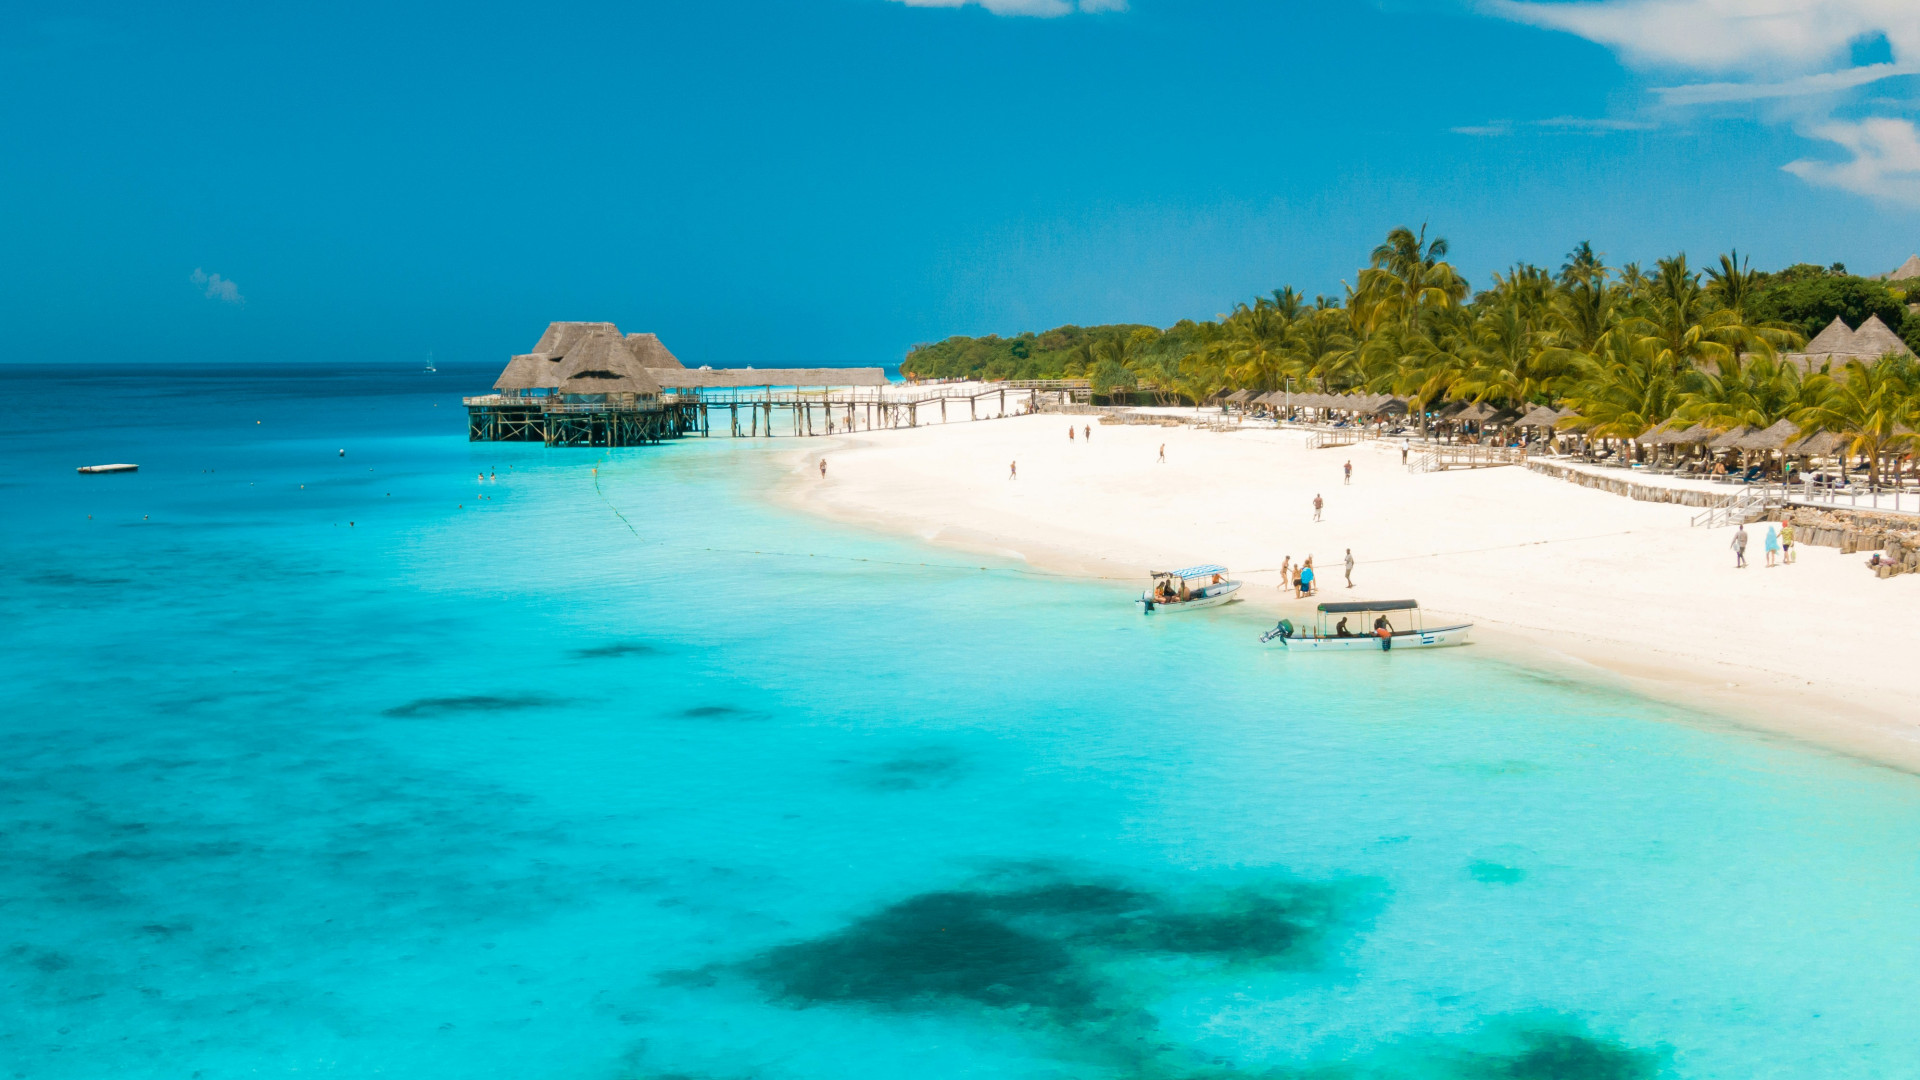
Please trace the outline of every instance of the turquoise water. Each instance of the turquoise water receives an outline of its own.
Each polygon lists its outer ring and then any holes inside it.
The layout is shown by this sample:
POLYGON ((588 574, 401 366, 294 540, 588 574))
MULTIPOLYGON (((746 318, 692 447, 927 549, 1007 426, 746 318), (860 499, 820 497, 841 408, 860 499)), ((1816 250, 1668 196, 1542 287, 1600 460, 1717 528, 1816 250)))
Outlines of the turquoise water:
POLYGON ((717 441, 611 452, 466 444, 457 395, 487 375, 126 370, 70 381, 9 372, 9 398, 86 400, 85 432, 30 414, 0 431, 5 648, 0 657, 0 1076, 815 1077, 1906 1077, 1920 1075, 1920 784, 1914 777, 1747 734, 1664 706, 1507 667, 1472 651, 1298 658, 1262 649, 1244 612, 1142 619, 1124 587, 1051 580, 802 518, 768 505, 772 446, 717 441), (140 461, 134 476, 76 476, 77 463, 140 461))

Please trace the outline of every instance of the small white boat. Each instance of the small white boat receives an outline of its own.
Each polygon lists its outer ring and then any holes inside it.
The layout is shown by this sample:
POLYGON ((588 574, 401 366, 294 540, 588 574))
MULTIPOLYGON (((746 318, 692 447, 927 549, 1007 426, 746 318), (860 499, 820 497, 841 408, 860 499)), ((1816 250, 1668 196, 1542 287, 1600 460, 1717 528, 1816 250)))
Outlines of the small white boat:
POLYGON ((1205 564, 1174 571, 1152 573, 1153 585, 1138 601, 1143 604, 1145 613, 1182 611, 1223 605, 1237 599, 1234 595, 1242 586, 1241 582, 1228 579, 1226 567, 1213 564, 1205 564))
POLYGON ((1289 650, 1328 651, 1387 651, 1406 648, 1429 648, 1466 645, 1472 626, 1471 622, 1426 629, 1417 600, 1327 603, 1318 605, 1316 625, 1310 633, 1305 627, 1297 628, 1286 618, 1261 637, 1262 643, 1277 640, 1289 650))
POLYGON ((78 467, 77 471, 82 474, 133 472, 138 470, 139 465, 128 463, 94 465, 78 467))

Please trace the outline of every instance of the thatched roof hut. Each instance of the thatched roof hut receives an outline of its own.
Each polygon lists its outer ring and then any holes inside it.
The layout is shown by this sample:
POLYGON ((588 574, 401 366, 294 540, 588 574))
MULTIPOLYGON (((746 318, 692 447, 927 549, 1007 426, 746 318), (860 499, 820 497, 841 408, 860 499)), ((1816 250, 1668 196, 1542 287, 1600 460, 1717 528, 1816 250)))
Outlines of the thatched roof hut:
POLYGON ((1784 354, 1784 359, 1796 363, 1806 371, 1823 364, 1837 366, 1856 359, 1871 363, 1886 355, 1914 356, 1912 350, 1875 315, 1870 315, 1857 330, 1850 330, 1838 316, 1799 352, 1784 354))
POLYGON ((1758 430, 1750 425, 1742 425, 1719 434, 1708 443, 1709 448, 1715 450, 1738 449, 1739 442, 1758 430))
POLYGON ((1831 432, 1815 432, 1790 443, 1784 448, 1787 453, 1798 455, 1821 457, 1834 457, 1844 453, 1852 441, 1847 436, 1831 432))
POLYGON ((1734 448, 1749 451, 1770 451, 1783 450, 1789 443, 1799 439, 1799 428, 1789 421, 1783 419, 1762 430, 1757 430, 1737 441, 1734 448))

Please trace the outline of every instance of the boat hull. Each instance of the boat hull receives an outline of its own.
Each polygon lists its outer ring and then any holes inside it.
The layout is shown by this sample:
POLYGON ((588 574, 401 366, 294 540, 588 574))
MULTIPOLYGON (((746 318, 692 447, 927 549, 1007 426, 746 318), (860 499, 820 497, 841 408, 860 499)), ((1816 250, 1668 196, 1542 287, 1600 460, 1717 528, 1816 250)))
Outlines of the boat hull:
MULTIPOLYGON (((1396 633, 1392 637, 1392 651, 1449 647, 1467 644, 1473 624, 1462 625, 1396 633)), ((1349 637, 1292 637, 1275 639, 1290 650, 1319 651, 1382 651, 1379 638, 1369 635, 1349 637)))
POLYGON ((1237 594, 1242 582, 1225 582, 1217 586, 1209 586, 1206 595, 1175 603, 1152 601, 1145 595, 1139 601, 1144 604, 1146 613, 1170 613, 1222 606, 1238 599, 1237 594))

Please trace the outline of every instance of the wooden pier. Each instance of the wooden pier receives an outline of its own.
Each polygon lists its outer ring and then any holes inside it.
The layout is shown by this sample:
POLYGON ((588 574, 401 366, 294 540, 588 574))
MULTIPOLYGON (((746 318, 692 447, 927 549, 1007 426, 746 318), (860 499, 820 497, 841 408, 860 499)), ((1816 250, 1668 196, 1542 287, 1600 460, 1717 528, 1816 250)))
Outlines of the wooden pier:
POLYGON ((812 437, 998 418, 1036 411, 1043 394, 1053 397, 1057 392, 1001 386, 986 389, 932 386, 923 388, 894 387, 820 391, 741 388, 663 395, 656 399, 617 403, 553 401, 545 397, 497 394, 462 399, 469 412, 469 441, 523 441, 557 447, 582 446, 610 447, 644 445, 681 437, 709 437, 717 432, 733 438, 812 437))
POLYGON ((645 445, 700 432, 706 416, 698 407, 675 402, 656 401, 624 403, 570 403, 507 395, 487 395, 462 399, 469 412, 469 441, 502 441, 539 442, 553 447, 588 446, 608 447, 645 445))

